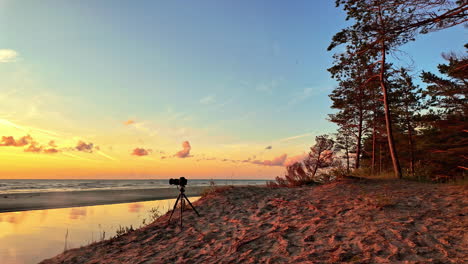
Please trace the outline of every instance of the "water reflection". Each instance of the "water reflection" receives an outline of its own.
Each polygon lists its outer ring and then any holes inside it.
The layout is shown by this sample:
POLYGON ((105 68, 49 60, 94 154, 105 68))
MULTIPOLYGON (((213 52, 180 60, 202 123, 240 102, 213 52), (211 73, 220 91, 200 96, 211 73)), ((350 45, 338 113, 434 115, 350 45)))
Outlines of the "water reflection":
POLYGON ((140 203, 131 203, 133 204, 128 204, 128 212, 130 212, 135 213, 140 212, 141 209, 144 208, 144 205, 140 203))
POLYGON ((81 207, 77 208, 71 208, 69 215, 69 219, 80 219, 80 218, 84 219, 86 216, 87 208, 85 207, 81 207))
MULTIPOLYGON (((127 226, 140 227, 145 219, 147 224, 151 217, 150 210, 155 210, 161 213, 167 212, 174 203, 175 199, 95 206, 29 211, 4 213, 0 213, 0 264, 12 264, 35 263, 63 252, 64 247, 71 248, 82 246, 101 239, 104 234, 106 239, 115 235, 115 231, 121 226, 127 226)), ((190 201, 195 201, 199 197, 192 197, 190 201)))

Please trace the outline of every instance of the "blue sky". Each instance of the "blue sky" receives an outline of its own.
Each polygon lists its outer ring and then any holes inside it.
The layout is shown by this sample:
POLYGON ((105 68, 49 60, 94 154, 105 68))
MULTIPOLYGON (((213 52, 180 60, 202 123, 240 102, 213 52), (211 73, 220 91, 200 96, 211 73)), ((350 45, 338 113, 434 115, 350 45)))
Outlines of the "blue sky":
MULTIPOLYGON (((178 149, 183 139, 195 142, 199 149, 218 149, 226 145, 248 145, 260 150, 263 145, 274 145, 270 158, 285 153, 291 156, 308 150, 316 134, 334 132, 334 126, 325 119, 330 112, 328 95, 335 85, 326 70, 332 63, 331 53, 326 51, 332 36, 346 25, 344 13, 336 8, 333 1, 124 1, 0 0, 0 49, 10 49, 16 51, 18 55, 14 63, 0 63, 0 76, 7 76, 0 83, 0 92, 16 97, 16 101, 25 105, 24 110, 7 106, 0 107, 0 116, 19 123, 51 128, 101 141, 101 145, 116 145, 115 138, 133 136, 135 144, 145 144, 152 148, 169 148, 172 143, 178 149), (144 135, 117 130, 124 120, 135 120, 144 135), (36 116, 30 117, 28 107, 35 104, 36 116), (108 141, 103 134, 113 134, 108 141), (296 140, 282 140, 303 135, 296 140)), ((422 37, 403 48, 415 61, 415 70, 427 69, 432 70, 442 61, 439 54, 444 51, 461 50, 466 38, 466 32, 461 26, 422 37)), ((242 150, 254 156, 256 149, 242 150)), ((124 139, 130 145, 131 139, 124 139)), ((404 57, 403 63, 410 61, 404 57)))

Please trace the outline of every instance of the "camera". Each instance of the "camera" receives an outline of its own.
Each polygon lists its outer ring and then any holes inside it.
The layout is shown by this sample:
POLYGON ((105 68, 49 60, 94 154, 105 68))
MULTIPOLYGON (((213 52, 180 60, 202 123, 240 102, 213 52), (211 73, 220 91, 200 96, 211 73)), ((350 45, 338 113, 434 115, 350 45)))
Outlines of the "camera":
POLYGON ((186 178, 185 177, 181 177, 178 179, 169 179, 169 184, 172 185, 178 185, 183 187, 183 186, 187 185, 187 181, 188 182, 186 178))

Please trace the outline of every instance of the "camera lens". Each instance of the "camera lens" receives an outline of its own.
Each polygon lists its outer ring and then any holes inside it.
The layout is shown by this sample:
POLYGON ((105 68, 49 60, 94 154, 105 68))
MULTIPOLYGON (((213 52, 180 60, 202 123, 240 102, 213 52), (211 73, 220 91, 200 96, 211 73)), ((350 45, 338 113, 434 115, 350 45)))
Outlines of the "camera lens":
POLYGON ((172 177, 169 181, 169 184, 172 185, 179 185, 179 179, 172 179, 172 177))

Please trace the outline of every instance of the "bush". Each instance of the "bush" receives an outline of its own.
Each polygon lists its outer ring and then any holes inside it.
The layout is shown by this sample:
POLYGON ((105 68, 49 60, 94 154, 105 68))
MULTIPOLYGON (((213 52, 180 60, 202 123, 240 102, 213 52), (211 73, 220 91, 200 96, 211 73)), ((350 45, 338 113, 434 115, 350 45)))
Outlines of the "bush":
POLYGON ((266 185, 269 187, 295 187, 305 185, 318 184, 314 180, 310 173, 306 172, 303 167, 302 163, 297 162, 297 163, 287 167, 287 172, 284 178, 279 176, 275 178, 275 182, 270 182, 266 185))

